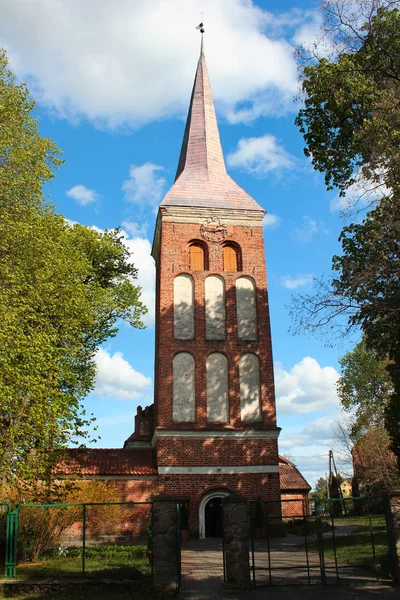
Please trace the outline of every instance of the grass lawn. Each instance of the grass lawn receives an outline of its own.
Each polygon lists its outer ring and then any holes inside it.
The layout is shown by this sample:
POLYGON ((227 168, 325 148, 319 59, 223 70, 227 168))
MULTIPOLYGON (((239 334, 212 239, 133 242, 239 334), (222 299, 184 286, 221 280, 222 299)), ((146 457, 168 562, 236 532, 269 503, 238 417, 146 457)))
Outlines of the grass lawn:
POLYGON ((136 600, 165 600, 166 595, 156 592, 151 586, 139 587, 135 587, 120 589, 117 586, 112 589, 104 587, 95 586, 93 589, 88 588, 84 591, 76 592, 50 594, 46 591, 42 593, 30 593, 14 596, 15 600, 71 600, 72 595, 74 600, 132 600, 133 598, 136 600))
MULTIPOLYGON (((373 538, 375 550, 376 564, 374 559, 371 535, 369 528, 369 521, 363 525, 360 524, 360 519, 358 516, 358 521, 350 524, 348 519, 338 520, 335 521, 335 544, 332 537, 323 536, 323 548, 325 557, 334 560, 335 558, 335 547, 336 545, 336 556, 339 566, 340 573, 340 564, 345 564, 356 567, 361 567, 368 570, 374 578, 377 571, 378 576, 386 578, 390 576, 390 563, 388 553, 388 548, 387 535, 385 523, 377 520, 373 527, 373 538), (337 534, 338 525, 351 525, 352 531, 348 533, 337 534), (358 525, 357 530, 353 529, 358 525)), ((318 552, 318 546, 317 542, 312 542, 308 544, 308 549, 312 552, 318 552)))
MULTIPOLYGON (((151 566, 146 555, 147 546, 98 546, 85 549, 85 577, 132 579, 140 579, 151 574, 151 566)), ((82 549, 69 549, 57 556, 43 556, 35 562, 18 563, 16 571, 17 579, 27 580, 49 578, 82 577, 82 549)))

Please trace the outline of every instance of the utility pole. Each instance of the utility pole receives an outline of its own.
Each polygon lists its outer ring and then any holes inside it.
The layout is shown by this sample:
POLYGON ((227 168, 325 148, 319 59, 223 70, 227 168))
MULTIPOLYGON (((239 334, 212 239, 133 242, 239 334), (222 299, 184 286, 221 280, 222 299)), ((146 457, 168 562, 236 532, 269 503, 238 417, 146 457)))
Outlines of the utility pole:
POLYGON ((335 460, 333 455, 333 451, 330 451, 334 468, 335 472, 335 474, 338 484, 339 494, 343 504, 343 507, 345 515, 347 515, 347 512, 346 505, 341 486, 339 483, 338 476, 338 472, 336 466, 335 460))

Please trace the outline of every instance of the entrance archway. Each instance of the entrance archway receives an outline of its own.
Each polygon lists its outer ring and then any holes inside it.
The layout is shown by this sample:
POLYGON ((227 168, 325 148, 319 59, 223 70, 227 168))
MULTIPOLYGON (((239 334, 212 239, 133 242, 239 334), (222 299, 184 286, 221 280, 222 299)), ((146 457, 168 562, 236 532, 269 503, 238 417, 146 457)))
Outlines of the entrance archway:
POLYGON ((199 536, 202 540, 207 537, 221 537, 222 533, 222 517, 221 513, 222 507, 221 503, 223 498, 231 494, 226 490, 213 490, 205 495, 202 499, 199 506, 199 536))

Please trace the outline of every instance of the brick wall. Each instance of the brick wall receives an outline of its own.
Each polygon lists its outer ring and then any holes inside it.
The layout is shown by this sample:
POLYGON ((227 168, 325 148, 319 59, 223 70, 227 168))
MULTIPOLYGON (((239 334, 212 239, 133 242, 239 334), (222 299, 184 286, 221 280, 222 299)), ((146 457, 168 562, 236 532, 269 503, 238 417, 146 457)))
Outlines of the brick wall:
POLYGON ((255 500, 260 499, 264 500, 271 499, 276 499, 280 497, 279 478, 278 472, 269 474, 243 474, 221 475, 167 475, 159 476, 158 480, 160 493, 171 494, 177 496, 190 498, 189 507, 189 523, 191 534, 195 536, 198 534, 199 520, 199 507, 202 497, 209 492, 213 490, 225 490, 238 493, 250 500, 255 500))
POLYGON ((188 243, 195 239, 201 239, 199 224, 163 222, 161 226, 160 252, 157 265, 156 338, 155 393, 156 415, 156 426, 163 428, 192 428, 187 424, 177 424, 172 422, 172 359, 175 354, 182 351, 191 352, 195 359, 196 369, 196 425, 207 429, 206 374, 206 356, 213 352, 223 352, 228 359, 230 417, 228 427, 243 429, 240 417, 240 396, 238 362, 240 355, 246 352, 254 352, 260 359, 260 376, 263 422, 258 427, 266 429, 276 428, 273 370, 267 289, 262 228, 254 226, 228 226, 229 237, 224 241, 234 241, 241 246, 243 268, 241 272, 223 272, 223 246, 218 243, 208 243, 209 271, 188 271, 188 243), (179 273, 191 273, 195 283, 195 335, 193 340, 173 340, 173 280, 179 273), (219 274, 225 281, 227 338, 223 341, 205 341, 205 320, 204 291, 205 279, 211 274, 219 274), (256 295, 259 339, 253 342, 248 342, 238 339, 237 326, 235 281, 242 275, 250 276, 255 280, 257 291, 256 295))
POLYGON ((231 466, 238 465, 276 465, 278 461, 276 440, 254 439, 201 439, 168 437, 159 439, 157 443, 157 458, 158 466, 172 466, 176 465, 185 466, 209 466, 226 465, 231 466))

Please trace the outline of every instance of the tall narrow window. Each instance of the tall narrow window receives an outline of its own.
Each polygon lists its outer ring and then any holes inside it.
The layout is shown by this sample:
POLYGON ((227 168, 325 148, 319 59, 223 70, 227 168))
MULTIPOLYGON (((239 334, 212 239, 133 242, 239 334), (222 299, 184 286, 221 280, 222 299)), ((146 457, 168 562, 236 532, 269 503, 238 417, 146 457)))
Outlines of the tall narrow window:
POLYGON ((204 250, 202 246, 198 244, 192 244, 189 248, 189 266, 190 270, 205 270, 204 250))
POLYGON ((185 340, 194 338, 194 282, 192 277, 187 274, 181 274, 174 278, 174 335, 175 339, 180 339, 185 340))
POLYGON ((206 319, 206 340, 221 340, 225 339, 225 298, 224 281, 220 276, 212 275, 205 280, 205 297, 206 319))
POLYGON ((229 245, 225 245, 223 248, 223 267, 224 271, 234 272, 238 271, 238 254, 236 250, 233 246, 229 245))
POLYGON ((193 356, 186 352, 176 354, 173 360, 173 422, 191 422, 195 421, 195 362, 193 356))
POLYGON ((260 377, 259 360, 256 355, 248 353, 241 356, 239 360, 240 393, 241 413, 241 420, 248 423, 260 421, 262 417, 261 413, 260 398, 260 377))
POLYGON ((228 398, 228 365, 227 358, 221 353, 212 353, 207 358, 206 364, 207 382, 207 419, 209 422, 222 423, 227 423, 229 419, 228 398))
POLYGON ((257 317, 256 304, 255 285, 253 280, 248 277, 239 277, 236 282, 236 301, 238 328, 238 335, 240 339, 247 340, 257 340, 257 317))

